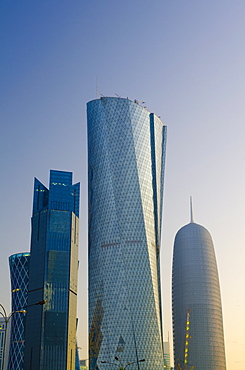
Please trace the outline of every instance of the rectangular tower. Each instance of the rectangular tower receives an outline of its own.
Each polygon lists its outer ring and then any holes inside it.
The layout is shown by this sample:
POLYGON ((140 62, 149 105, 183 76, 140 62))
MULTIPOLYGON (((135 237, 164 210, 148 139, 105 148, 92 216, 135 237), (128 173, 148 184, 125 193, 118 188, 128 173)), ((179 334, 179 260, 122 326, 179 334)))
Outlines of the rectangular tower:
POLYGON ((30 274, 28 301, 28 305, 32 305, 27 310, 24 364, 24 370, 68 370, 75 368, 76 339, 77 282, 78 258, 79 204, 79 195, 80 183, 72 185, 72 173, 68 172, 51 170, 49 191, 39 180, 35 179, 34 188, 31 243, 30 274), (46 304, 41 307, 33 304, 42 300, 47 300, 46 304))
POLYGON ((90 370, 105 369, 106 364, 114 363, 123 367, 130 362, 130 369, 162 370, 164 366, 161 309, 159 254, 160 247, 166 134, 166 128, 158 116, 150 112, 135 101, 121 98, 104 97, 89 102, 87 106, 88 124, 88 169, 89 253, 89 344, 90 370))

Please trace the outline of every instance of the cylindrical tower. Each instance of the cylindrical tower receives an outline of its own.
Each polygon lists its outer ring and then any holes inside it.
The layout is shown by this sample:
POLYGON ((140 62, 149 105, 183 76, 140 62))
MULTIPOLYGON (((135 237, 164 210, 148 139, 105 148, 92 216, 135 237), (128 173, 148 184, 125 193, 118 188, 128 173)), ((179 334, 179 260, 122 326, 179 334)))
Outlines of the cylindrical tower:
POLYGON ((88 119, 88 137, 89 245, 89 345, 90 369, 106 369, 106 362, 114 363, 118 357, 122 364, 135 362, 129 368, 156 370, 164 368, 161 311, 159 255, 161 232, 161 222, 166 134, 166 128, 158 117, 141 106, 138 102, 127 99, 102 97, 88 103, 87 109, 88 119), (143 359, 147 361, 138 362, 143 359))
POLYGON ((178 361, 183 368, 188 369, 192 366, 197 370, 226 370, 222 312, 219 281, 216 261, 213 243, 210 233, 202 226, 195 223, 191 220, 191 222, 180 229, 176 235, 174 245, 173 269, 172 280, 172 300, 173 320, 174 342, 174 355, 176 369, 178 361), (188 331, 186 331, 186 319, 188 309, 189 313, 188 331))
MULTIPOLYGON (((30 253, 20 253, 9 256, 10 276, 11 280, 12 302, 12 312, 19 310, 27 305, 27 301, 29 278, 29 273, 30 253)), ((24 342, 25 314, 16 312, 11 319, 11 330, 10 345, 8 366, 8 370, 23 370, 24 342)))

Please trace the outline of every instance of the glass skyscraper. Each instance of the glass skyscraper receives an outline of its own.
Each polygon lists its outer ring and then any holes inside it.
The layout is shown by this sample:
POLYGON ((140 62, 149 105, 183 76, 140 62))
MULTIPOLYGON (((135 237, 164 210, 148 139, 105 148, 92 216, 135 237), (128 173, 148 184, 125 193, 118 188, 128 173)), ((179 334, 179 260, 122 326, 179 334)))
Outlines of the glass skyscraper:
MULTIPOLYGON (((0 369, 7 370, 8 358, 9 353, 10 335, 10 325, 7 325, 6 321, 8 318, 4 316, 0 315, 0 369), (5 351, 4 349, 5 346, 5 351)), ((4 313, 2 310, 0 311, 3 313, 4 313)))
MULTIPOLYGON (((19 310, 27 305, 27 300, 29 277, 29 273, 30 253, 20 253, 9 256, 10 276, 11 280, 12 302, 12 312, 19 310)), ((25 314, 16 312, 11 319, 11 326, 10 345, 8 366, 8 370, 23 370, 24 348, 24 343, 25 339, 24 335, 25 319, 25 314)))
POLYGON ((30 270, 29 281, 28 305, 34 305, 27 308, 24 363, 24 370, 70 370, 75 368, 76 342, 77 281, 78 259, 79 205, 79 183, 72 186, 72 172, 51 171, 49 191, 39 180, 35 179, 34 188, 31 245, 30 270), (33 304, 43 300, 48 301, 42 306, 33 304))
POLYGON ((162 370, 164 366, 162 322, 160 283, 159 250, 160 250, 164 170, 166 135, 166 128, 159 117, 142 107, 138 102, 123 98, 103 97, 89 102, 87 106, 88 130, 88 182, 89 198, 88 202, 89 222, 89 347, 90 369, 108 369, 108 363, 136 363, 130 365, 130 369, 162 370), (144 363, 139 361, 145 359, 144 363))
POLYGON ((193 365, 195 370, 226 370, 222 312, 220 290, 218 274, 214 248, 211 236, 207 229, 200 225, 195 223, 191 216, 191 222, 180 229, 176 235, 174 245, 173 269, 172 280, 172 302, 173 318, 174 348, 175 368, 178 368, 176 364, 185 365, 184 369, 189 369, 193 365))

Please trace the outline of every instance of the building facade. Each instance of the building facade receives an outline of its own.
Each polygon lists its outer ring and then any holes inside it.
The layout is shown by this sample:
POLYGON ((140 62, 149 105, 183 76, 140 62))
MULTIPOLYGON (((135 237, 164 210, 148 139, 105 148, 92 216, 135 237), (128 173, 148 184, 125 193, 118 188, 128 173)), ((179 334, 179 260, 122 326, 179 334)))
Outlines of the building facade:
MULTIPOLYGON (((27 299, 29 279, 29 273, 30 253, 19 253, 10 256, 9 259, 10 274, 11 284, 12 308, 12 312, 17 311, 21 309, 27 305, 27 299)), ((11 319, 11 325, 10 346, 8 366, 8 370, 23 370, 24 350, 24 344, 25 338, 24 334, 25 328, 25 314, 16 312, 11 319)))
POLYGON ((7 320, 10 318, 6 317, 0 316, 0 369, 4 370, 8 370, 7 369, 9 354, 10 336, 10 322, 7 320))
POLYGON ((89 102, 87 106, 88 130, 88 185, 89 197, 88 201, 89 227, 89 369, 107 369, 109 363, 125 364, 129 362, 134 364, 130 365, 130 369, 163 369, 164 364, 160 280, 159 253, 160 249, 164 170, 166 137, 166 129, 159 117, 142 107, 139 102, 121 98, 103 97, 89 102))
POLYGON ((169 370, 171 370, 170 361, 170 343, 168 338, 168 341, 164 342, 164 369, 169 370))
POLYGON ((172 284, 172 301, 173 319, 174 347, 175 369, 179 365, 185 364, 185 368, 190 369, 193 365, 195 370, 225 370, 226 366, 224 342, 223 325, 221 301, 219 281, 216 260, 213 243, 210 233, 202 226, 194 223, 191 216, 191 222, 180 229, 176 235, 174 245, 172 284))
POLYGON ((28 304, 26 322, 24 365, 24 370, 66 370, 75 369, 76 341, 77 282, 78 258, 79 206, 79 184, 72 185, 72 172, 52 171, 50 173, 50 182, 48 190, 39 180, 35 179, 34 188, 32 223, 29 292, 28 290, 28 304), (46 299, 44 306, 35 305, 35 303, 46 299))

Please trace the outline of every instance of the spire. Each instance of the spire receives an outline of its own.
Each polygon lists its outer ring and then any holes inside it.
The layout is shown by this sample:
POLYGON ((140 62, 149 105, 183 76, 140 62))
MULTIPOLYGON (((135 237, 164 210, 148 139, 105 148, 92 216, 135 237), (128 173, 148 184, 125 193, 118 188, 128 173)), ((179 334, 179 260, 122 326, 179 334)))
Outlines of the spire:
POLYGON ((193 215, 192 202, 192 198, 190 195, 190 223, 191 223, 195 222, 193 220, 193 215))

